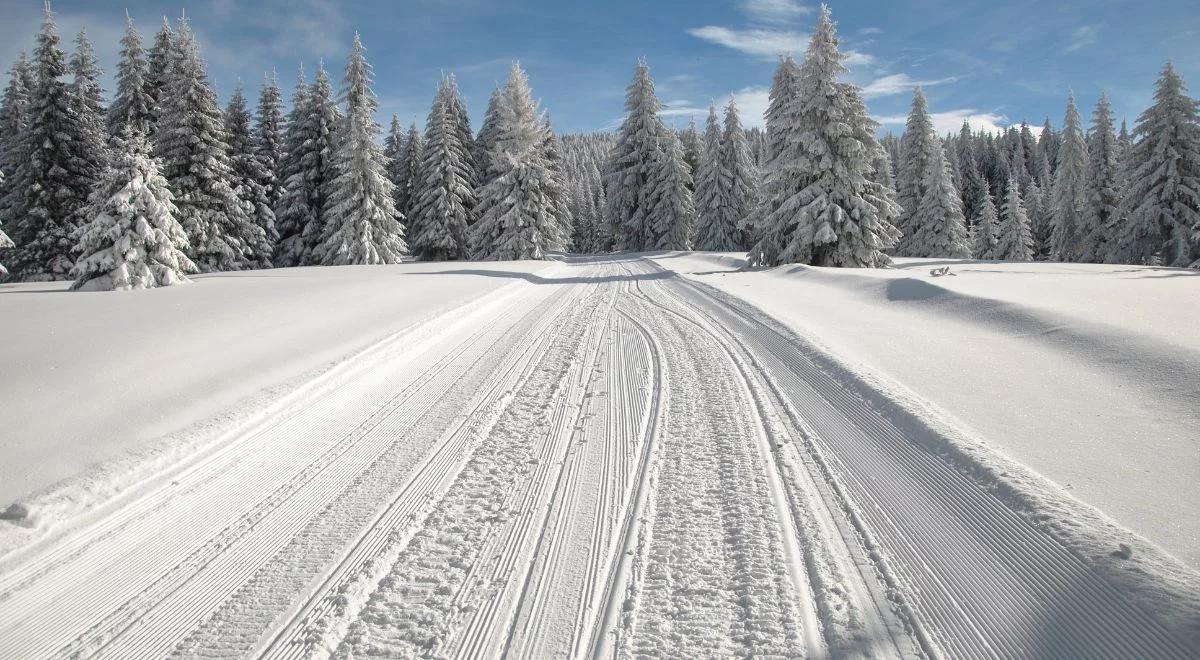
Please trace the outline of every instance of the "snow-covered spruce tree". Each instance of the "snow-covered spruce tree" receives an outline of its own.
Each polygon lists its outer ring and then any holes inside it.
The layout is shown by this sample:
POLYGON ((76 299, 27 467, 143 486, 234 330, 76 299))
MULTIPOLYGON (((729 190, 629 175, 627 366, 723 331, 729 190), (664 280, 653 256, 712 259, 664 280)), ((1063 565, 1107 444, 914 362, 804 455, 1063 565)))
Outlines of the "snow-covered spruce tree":
POLYGON ((501 89, 497 86, 492 92, 489 101, 479 132, 473 144, 472 154, 478 173, 477 187, 481 189, 491 180, 489 153, 494 145, 499 129, 499 108, 501 89))
POLYGON ((276 265, 287 267, 320 264, 315 252, 323 237, 327 216, 329 190, 335 175, 334 156, 337 151, 340 116, 333 99, 330 82, 322 63, 311 86, 304 84, 302 69, 293 101, 293 107, 284 141, 286 151, 285 164, 279 168, 285 179, 283 196, 276 210, 277 226, 280 236, 275 258, 276 265))
MULTIPOLYGON (((657 152, 662 161, 655 170, 656 179, 654 183, 655 197, 650 213, 657 242, 655 250, 687 250, 691 248, 691 236, 695 214, 692 194, 688 187, 690 176, 680 141, 673 132, 666 132, 664 149, 657 152)), ((747 166, 754 167, 749 162, 749 153, 746 149, 747 166)))
POLYGON ((489 157, 492 180, 479 191, 479 221, 472 227, 470 237, 472 258, 481 260, 543 259, 547 251, 561 249, 557 213, 561 212, 553 197, 556 182, 546 155, 546 126, 539 114, 537 104, 532 98, 525 73, 514 63, 498 104, 497 130, 489 157))
POLYGON ((872 163, 879 145, 874 136, 877 124, 870 118, 856 86, 837 82, 845 68, 828 6, 822 6, 818 23, 801 66, 797 93, 782 119, 795 129, 796 143, 786 139, 767 176, 767 201, 771 214, 765 218, 764 235, 751 254, 751 262, 771 264, 798 262, 821 266, 878 267, 891 262, 884 252, 897 240, 896 230, 889 221, 898 211, 891 202, 878 196, 872 163))
POLYGON ((153 110, 155 101, 147 87, 148 64, 140 35, 136 29, 131 18, 127 12, 125 34, 121 41, 122 49, 117 67, 116 84, 116 93, 108 111, 107 127, 110 136, 120 136, 126 128, 133 132, 148 136, 153 120, 153 110))
POLYGON ((148 142, 138 133, 128 133, 114 139, 113 163, 105 172, 87 207, 88 222, 80 229, 78 247, 80 257, 70 273, 76 281, 71 288, 78 290, 122 290, 150 288, 187 282, 186 273, 196 272, 195 266, 185 254, 188 243, 186 233, 175 217, 176 211, 172 195, 155 159, 151 157, 148 142))
POLYGON ((1135 139, 1130 151, 1127 165, 1129 177, 1123 203, 1119 211, 1124 218, 1123 227, 1110 260, 1119 263, 1149 263, 1156 258, 1165 265, 1200 267, 1200 119, 1197 102, 1187 95, 1184 82, 1169 61, 1157 81, 1153 105, 1140 115, 1133 131, 1135 139))
POLYGON ((960 171, 958 179, 960 192, 963 203, 964 216, 972 224, 979 213, 978 205, 983 198, 983 189, 986 185, 984 177, 979 170, 974 148, 974 139, 968 122, 964 121, 959 133, 958 139, 955 145, 960 171))
POLYGON ((79 159, 79 170, 88 182, 84 195, 89 194, 107 164, 106 142, 108 137, 106 125, 106 112, 100 80, 103 74, 91 43, 85 31, 81 30, 76 37, 76 50, 70 59, 69 68, 73 77, 71 88, 79 130, 76 152, 79 159))
MULTIPOLYGON (((31 96, 35 84, 32 67, 26 54, 22 52, 11 68, 9 80, 0 103, 0 177, 0 231, 7 226, 11 231, 19 218, 14 211, 20 208, 24 193, 15 183, 25 179, 20 173, 29 165, 22 156, 22 140, 29 121, 31 96)), ((4 249, 14 247, 9 239, 0 248, 0 261, 7 259, 4 249)))
MULTIPOLYGON (((265 77, 260 92, 258 104, 256 109, 253 142, 254 153, 266 171, 264 182, 268 202, 273 213, 284 193, 283 182, 279 177, 279 165, 284 156, 284 121, 282 107, 282 96, 276 76, 273 71, 269 78, 265 77)), ((273 234, 269 237, 273 244, 278 241, 278 233, 273 224, 273 234)))
POLYGON ((474 224, 477 211, 477 193, 474 185, 475 175, 469 151, 472 145, 463 141, 454 103, 457 92, 448 78, 441 82, 426 123, 426 131, 417 180, 413 192, 409 231, 412 252, 424 260, 448 260, 463 259, 469 257, 468 227, 474 224))
POLYGON ((973 258, 987 260, 1000 258, 997 250, 999 234, 998 215, 997 209, 990 192, 990 188, 985 185, 978 193, 982 196, 976 203, 977 214, 973 223, 973 258))
MULTIPOLYGON (((413 209, 417 187, 420 182, 420 169, 424 146, 424 137, 413 121, 404 137, 400 150, 400 158, 393 164, 392 179, 396 186, 394 195, 396 209, 406 219, 405 223, 411 223, 413 209)), ((406 224, 410 236, 414 233, 411 224, 406 224)))
POLYGON ((1084 188, 1084 204, 1082 210, 1078 260, 1084 262, 1103 263, 1111 250, 1109 246, 1110 237, 1118 228, 1118 210, 1121 200, 1121 187, 1118 158, 1118 146, 1113 123, 1110 104, 1106 93, 1102 93, 1094 112, 1092 126, 1088 136, 1088 153, 1089 159, 1084 188))
POLYGON ((1047 178, 1040 183, 1044 191, 1049 191, 1053 181, 1053 173, 1057 163, 1059 141, 1059 134, 1055 131, 1048 116, 1045 120, 1042 131, 1038 139, 1038 150, 1045 158, 1049 166, 1047 173, 1047 178))
POLYGON ((372 71, 365 58, 362 42, 356 33, 347 66, 341 95, 347 107, 340 145, 334 161, 336 176, 332 183, 329 200, 330 208, 323 241, 317 250, 317 255, 326 265, 367 264, 398 264, 408 248, 404 238, 404 229, 394 205, 394 186, 387 176, 386 168, 387 162, 377 141, 381 128, 374 118, 378 103, 372 89, 372 71))
MULTIPOLYGON (((465 148, 465 156, 463 162, 468 179, 473 189, 478 189, 480 175, 478 167, 474 159, 474 135, 470 126, 469 115, 465 102, 458 89, 455 75, 451 73, 446 76, 444 83, 446 88, 445 97, 448 113, 459 142, 465 148)), ((474 222, 476 216, 472 215, 470 222, 474 222)))
POLYGON ((724 201, 721 210, 724 217, 723 224, 734 228, 735 249, 749 250, 748 240, 752 238, 757 243, 756 230, 748 219, 756 201, 758 173, 754 165, 745 133, 740 121, 735 100, 731 97, 725 111, 721 158, 721 175, 723 183, 724 201))
POLYGON ((943 159, 943 150, 939 147, 935 154, 925 185, 925 192, 910 223, 914 233, 909 242, 908 256, 931 257, 968 258, 972 252, 961 208, 961 199, 951 180, 948 163, 943 159))
POLYGON ((737 249, 733 228, 725 224, 726 217, 722 208, 725 198, 722 175, 722 132, 715 106, 710 104, 704 139, 704 147, 696 179, 695 208, 696 221, 692 241, 694 249, 705 251, 731 251, 737 249))
POLYGON ((655 170, 662 161, 656 153, 663 148, 662 141, 666 129, 657 115, 661 107, 656 97, 649 68, 644 60, 638 60, 633 81, 627 89, 625 108, 627 114, 617 134, 617 141, 610 153, 605 174, 605 186, 607 197, 606 213, 615 249, 635 251, 651 249, 658 241, 649 222, 650 203, 653 197, 652 182, 655 178, 655 170))
POLYGON ((689 177, 688 189, 694 192, 695 179, 703 151, 703 144, 693 115, 686 129, 681 132, 680 139, 684 160, 688 167, 689 177))
POLYGON ((163 99, 164 90, 168 87, 170 79, 171 56, 174 46, 175 35, 171 29, 168 19, 164 16, 162 20, 162 24, 147 55, 147 62, 144 86, 145 91, 151 100, 152 127, 151 137, 156 126, 161 109, 160 103, 163 99))
POLYGON ((1019 184, 1015 180, 1009 179, 1002 208, 998 236, 998 241, 993 258, 1009 261, 1030 261, 1034 258, 1031 224, 1021 197, 1019 184))
POLYGON ((72 237, 77 228, 78 212, 87 203, 87 196, 95 182, 94 162, 79 150, 86 144, 84 123, 74 85, 68 85, 62 78, 67 73, 66 58, 60 46, 53 14, 47 6, 34 57, 35 84, 30 96, 28 120, 17 147, 16 158, 21 164, 11 175, 10 185, 17 193, 7 211, 16 222, 8 229, 16 246, 10 253, 7 264, 16 277, 27 280, 67 279, 74 258, 73 251, 75 243, 72 237))
POLYGON ((407 157, 406 151, 406 134, 400 123, 398 115, 393 113, 387 134, 384 140, 383 154, 386 162, 385 172, 388 179, 393 185, 393 197, 394 205, 402 223, 408 222, 401 201, 403 179, 401 173, 407 157))
POLYGON ((1083 236, 1086 232, 1083 217, 1088 156, 1087 147, 1073 93, 1069 94, 1063 129, 1059 139, 1052 197, 1052 205, 1054 222, 1051 240, 1051 259, 1071 262, 1079 260, 1083 236))
POLYGON ((553 251, 566 251, 571 248, 572 232, 568 191, 565 182, 560 141, 555 132, 548 112, 543 112, 543 150, 550 174, 547 190, 554 209, 553 214, 555 232, 548 242, 553 251))
POLYGON ((231 185, 250 217, 263 230, 260 240, 247 244, 251 266, 258 268, 271 268, 274 245, 278 238, 268 187, 273 179, 270 167, 259 157, 251 129, 251 119, 242 88, 239 84, 235 89, 225 112, 225 130, 230 151, 230 161, 232 169, 231 185))
MULTIPOLYGON (((774 74, 766 113, 765 152, 765 166, 761 172, 765 175, 777 168, 777 160, 791 148, 799 142, 797 127, 787 121, 787 113, 796 96, 799 83, 799 67, 791 56, 783 56, 774 74)), ((774 245, 769 241, 762 242, 766 229, 766 220, 775 209, 771 207, 772 200, 781 199, 781 195, 768 193, 764 190, 773 177, 764 176, 760 196, 751 212, 749 220, 746 224, 754 244, 762 246, 774 245)), ((772 263, 775 255, 764 255, 764 262, 772 263)), ((893 180, 890 186, 896 186, 893 180)))
POLYGON ((918 250, 912 243, 920 228, 916 218, 922 200, 926 197, 927 185, 933 175, 938 174, 935 162, 941 158, 941 144, 934 131, 925 96, 921 87, 916 87, 911 108, 900 144, 901 155, 897 173, 897 200, 903 210, 897 224, 902 234, 895 253, 915 257, 918 250))
POLYGON ((163 173, 171 186, 178 212, 176 217, 187 233, 190 246, 188 256, 204 272, 244 269, 255 266, 255 248, 265 242, 264 230, 255 223, 233 188, 234 179, 223 114, 217 105, 216 96, 209 84, 194 36, 186 20, 181 17, 170 55, 169 84, 162 92, 155 135, 155 153, 163 165, 163 173))

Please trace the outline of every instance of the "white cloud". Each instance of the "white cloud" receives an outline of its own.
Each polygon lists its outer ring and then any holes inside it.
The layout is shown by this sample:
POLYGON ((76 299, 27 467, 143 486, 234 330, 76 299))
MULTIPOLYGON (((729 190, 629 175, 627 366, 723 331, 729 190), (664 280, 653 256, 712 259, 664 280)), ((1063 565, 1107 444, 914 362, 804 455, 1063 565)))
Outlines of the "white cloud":
MULTIPOLYGON (((950 111, 931 113, 931 117, 935 132, 940 136, 959 131, 965 120, 974 132, 983 131, 991 133, 1002 133, 1010 123, 1005 115, 995 113, 981 112, 974 109, 957 109, 950 111)), ((903 126, 907 119, 906 115, 873 117, 881 124, 887 126, 903 126)))
POLYGON ((752 19, 762 22, 771 23, 784 23, 795 19, 811 12, 811 8, 799 4, 793 0, 745 0, 742 5, 745 12, 750 15, 752 19))
POLYGON ((876 27, 866 27, 858 30, 858 34, 863 35, 874 35, 881 34, 885 31, 883 29, 876 27))
POLYGON ((901 73, 884 76, 876 79, 864 87, 862 91, 865 98, 875 98, 902 93, 913 90, 918 86, 928 87, 953 82, 958 78, 950 77, 933 80, 916 80, 905 74, 901 73))
MULTIPOLYGON (((750 55, 770 60, 784 54, 801 55, 807 48, 809 39, 808 35, 788 30, 775 30, 754 28, 741 30, 718 26, 705 26, 686 30, 691 35, 722 46, 750 55)), ((844 50, 846 64, 850 66, 870 64, 875 60, 871 55, 851 50, 844 50)))
POLYGON ((746 87, 736 91, 733 95, 739 110, 739 115, 744 126, 748 128, 765 126, 765 114, 769 105, 769 87, 746 87))
POLYGON ((1099 35, 1100 28, 1096 25, 1078 27, 1072 33, 1071 38, 1071 42, 1066 49, 1066 52, 1072 52, 1091 45, 1097 42, 1099 35))

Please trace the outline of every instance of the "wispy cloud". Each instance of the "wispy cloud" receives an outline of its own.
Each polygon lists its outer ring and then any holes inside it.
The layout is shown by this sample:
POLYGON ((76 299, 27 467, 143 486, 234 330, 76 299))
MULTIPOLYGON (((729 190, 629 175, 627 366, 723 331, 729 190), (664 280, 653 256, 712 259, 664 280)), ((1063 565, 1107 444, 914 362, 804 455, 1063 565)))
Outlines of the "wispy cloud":
POLYGON ((1098 41, 1100 29, 1098 25, 1090 25, 1077 28, 1071 33, 1071 40, 1064 52, 1073 52, 1091 45, 1098 41))
POLYGON ((811 7, 799 4, 793 0, 744 0, 742 7, 752 20, 764 23, 787 23, 811 12, 811 7))
MULTIPOLYGON (((939 135, 958 132, 965 120, 974 132, 983 131, 991 133, 1002 133, 1009 124, 1009 118, 1003 114, 983 112, 970 108, 931 113, 931 117, 935 132, 939 135)), ((903 126, 907 119, 907 115, 894 115, 892 116, 877 116, 873 118, 884 126, 903 126)))
MULTIPOLYGON (((808 35, 789 30, 777 30, 756 28, 736 29, 719 26, 706 26, 686 30, 693 36, 756 57, 773 61, 777 56, 789 54, 796 55, 802 54, 807 47, 809 39, 808 35)), ((875 61, 870 54, 845 49, 846 63, 851 66, 869 64, 875 61)))
POLYGON ((738 107, 742 124, 747 127, 765 127, 765 114, 769 105, 769 87, 752 86, 743 88, 737 91, 733 95, 738 107))
POLYGON ((862 91, 864 97, 869 99, 898 94, 913 90, 918 86, 929 87, 956 81, 957 77, 949 77, 932 80, 917 80, 904 73, 888 75, 875 79, 864 87, 862 91))
POLYGON ((881 34, 885 31, 883 29, 876 27, 865 27, 858 30, 858 35, 876 35, 881 34))

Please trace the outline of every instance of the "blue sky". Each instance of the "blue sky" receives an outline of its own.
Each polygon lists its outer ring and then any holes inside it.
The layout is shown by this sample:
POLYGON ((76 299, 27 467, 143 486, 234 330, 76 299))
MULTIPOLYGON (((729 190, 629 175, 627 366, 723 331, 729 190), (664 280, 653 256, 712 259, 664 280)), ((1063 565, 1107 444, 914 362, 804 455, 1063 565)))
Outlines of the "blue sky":
MULTIPOLYGON (((276 68, 289 95, 299 62, 311 68, 322 57, 338 79, 355 30, 361 33, 376 74, 382 115, 423 122, 441 72, 455 72, 477 127, 492 86, 505 78, 511 60, 519 59, 528 72, 534 89, 560 132, 610 129, 621 117, 624 91, 637 56, 647 57, 669 120, 683 126, 694 113, 701 122, 708 100, 737 96, 747 124, 760 123, 777 52, 802 54, 818 5, 797 0, 641 0, 501 2, 480 0, 357 0, 216 0, 188 4, 142 0, 56 0, 54 7, 67 38, 85 25, 111 77, 127 7, 148 42, 164 15, 176 18, 185 7, 223 102, 239 79, 256 90, 264 72, 276 68)), ((966 116, 977 126, 1002 126, 1026 120, 1038 126, 1048 115, 1059 126, 1068 88, 1074 88, 1086 119, 1102 88, 1109 91, 1118 116, 1133 120, 1150 99, 1154 78, 1169 57, 1200 95, 1200 15, 1195 0, 1123 0, 979 2, 968 0, 906 0, 863 2, 846 0, 830 4, 846 51, 851 53, 849 77, 864 87, 872 114, 899 133, 915 82, 924 82, 938 128, 956 128, 966 116)), ((31 49, 40 18, 42 0, 1 0, 0 55, 6 69, 21 49, 31 49)))

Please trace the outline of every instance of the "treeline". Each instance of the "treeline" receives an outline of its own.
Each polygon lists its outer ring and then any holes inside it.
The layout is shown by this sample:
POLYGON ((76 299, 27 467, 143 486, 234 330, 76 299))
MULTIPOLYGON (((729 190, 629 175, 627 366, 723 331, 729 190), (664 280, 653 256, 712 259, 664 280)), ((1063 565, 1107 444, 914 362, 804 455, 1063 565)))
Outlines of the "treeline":
POLYGON ((363 44, 356 35, 337 95, 327 72, 320 67, 311 80, 301 68, 287 117, 277 81, 272 76, 263 83, 253 112, 239 86, 224 109, 220 109, 187 19, 164 23, 148 49, 130 19, 123 41, 114 100, 106 108, 97 59, 85 33, 79 33, 69 59, 61 47, 52 11, 48 8, 32 59, 22 55, 13 66, 0 108, 0 258, 12 277, 28 281, 74 279, 78 288, 140 288, 180 282, 189 273, 283 266, 396 263, 408 255, 423 259, 541 259, 547 252, 567 249, 572 238, 561 151, 549 121, 533 99, 525 73, 515 63, 506 84, 494 92, 478 136, 472 132, 464 102, 451 74, 441 81, 423 132, 394 120, 385 139, 374 117, 378 108, 363 44))

